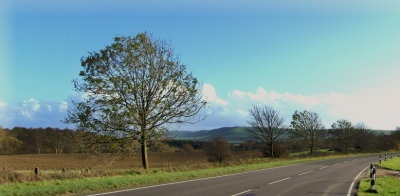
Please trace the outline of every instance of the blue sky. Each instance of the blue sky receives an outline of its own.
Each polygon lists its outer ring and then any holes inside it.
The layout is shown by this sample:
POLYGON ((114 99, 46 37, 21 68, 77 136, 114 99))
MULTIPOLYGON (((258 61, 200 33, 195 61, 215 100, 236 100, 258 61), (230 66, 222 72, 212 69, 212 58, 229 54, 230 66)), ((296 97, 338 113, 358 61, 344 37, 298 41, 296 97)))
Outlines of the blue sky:
POLYGON ((187 64, 189 69, 204 85, 204 96, 210 103, 206 112, 210 115, 206 120, 195 125, 186 125, 176 128, 194 130, 230 126, 246 125, 248 110, 252 104, 269 105, 281 111, 289 124, 291 114, 296 110, 308 109, 319 113, 327 128, 336 120, 345 118, 355 122, 364 122, 374 129, 393 129, 400 124, 399 109, 400 91, 398 74, 400 70, 400 4, 395 1, 376 2, 372 1, 268 1, 203 1, 194 3, 187 1, 109 1, 101 0, 75 1, 24 0, 18 1, 3 1, 0 5, 0 40, 3 44, 0 48, 0 125, 4 127, 22 126, 33 127, 67 127, 59 121, 65 116, 70 100, 75 96, 71 80, 77 77, 80 70, 80 58, 89 52, 101 49, 112 42, 114 36, 133 35, 146 30, 156 38, 168 39, 183 63, 187 64))

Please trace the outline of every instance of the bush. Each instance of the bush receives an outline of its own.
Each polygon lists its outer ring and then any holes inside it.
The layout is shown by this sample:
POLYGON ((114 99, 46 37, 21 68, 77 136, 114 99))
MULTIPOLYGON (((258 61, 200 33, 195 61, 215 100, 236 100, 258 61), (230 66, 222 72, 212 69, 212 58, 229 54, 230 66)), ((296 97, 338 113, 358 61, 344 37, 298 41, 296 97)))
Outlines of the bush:
MULTIPOLYGON (((274 146, 274 154, 275 158, 279 158, 288 156, 289 153, 287 147, 284 145, 280 143, 275 143, 274 146)), ((267 147, 263 149, 263 155, 266 157, 271 157, 271 153, 269 147, 267 147)))
POLYGON ((188 152, 192 152, 194 149, 190 144, 186 143, 185 144, 184 143, 182 147, 183 151, 188 152))
POLYGON ((223 137, 215 137, 213 140, 205 145, 205 149, 204 149, 208 157, 208 160, 211 162, 216 162, 220 163, 230 158, 231 154, 230 147, 229 143, 225 141, 223 137))

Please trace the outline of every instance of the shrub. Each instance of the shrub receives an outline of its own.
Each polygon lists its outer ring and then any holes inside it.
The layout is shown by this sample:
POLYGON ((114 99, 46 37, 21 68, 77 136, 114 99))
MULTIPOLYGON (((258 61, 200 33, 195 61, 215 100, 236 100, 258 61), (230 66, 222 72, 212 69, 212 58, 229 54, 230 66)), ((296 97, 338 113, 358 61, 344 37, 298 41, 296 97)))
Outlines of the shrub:
POLYGON ((216 162, 220 163, 230 158, 231 154, 230 147, 229 143, 225 141, 223 137, 215 137, 214 139, 205 145, 205 149, 204 149, 208 157, 208 160, 211 162, 216 162))

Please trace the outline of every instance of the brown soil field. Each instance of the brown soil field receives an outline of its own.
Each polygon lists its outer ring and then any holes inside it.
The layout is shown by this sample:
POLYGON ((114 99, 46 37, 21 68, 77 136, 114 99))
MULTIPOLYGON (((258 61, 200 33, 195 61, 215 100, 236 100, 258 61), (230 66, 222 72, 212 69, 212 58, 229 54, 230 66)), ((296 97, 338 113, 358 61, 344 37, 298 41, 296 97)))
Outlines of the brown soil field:
MULTIPOLYGON (((98 155, 88 154, 39 154, 17 155, 0 155, 0 167, 16 170, 32 170, 37 167, 43 170, 61 170, 62 168, 69 169, 90 169, 109 168, 118 169, 141 168, 141 161, 140 154, 138 153, 132 156, 126 156, 111 154, 102 154, 98 155)), ((150 167, 157 168, 205 168, 212 167, 212 164, 207 161, 207 157, 203 151, 194 151, 192 152, 149 152, 149 159, 150 167)), ((243 161, 259 157, 262 155, 258 152, 233 152, 231 160, 234 161, 243 161)))

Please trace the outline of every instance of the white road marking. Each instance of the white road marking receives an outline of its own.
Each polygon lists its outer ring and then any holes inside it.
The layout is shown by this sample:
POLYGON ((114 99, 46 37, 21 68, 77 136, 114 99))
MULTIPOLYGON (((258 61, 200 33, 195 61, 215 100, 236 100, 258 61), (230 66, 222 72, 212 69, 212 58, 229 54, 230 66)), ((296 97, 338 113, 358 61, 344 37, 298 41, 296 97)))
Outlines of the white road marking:
MULTIPOLYGON (((289 167, 292 166, 305 164, 309 163, 325 161, 323 160, 316 160, 318 161, 313 161, 288 165, 281 166, 277 167, 262 169, 246 172, 239 173, 233 174, 229 174, 220 176, 210 177, 203 178, 190 180, 177 182, 168 183, 142 187, 134 188, 130 189, 126 189, 117 191, 106 192, 89 195, 87 196, 95 196, 106 195, 115 193, 126 192, 131 191, 144 189, 158 187, 171 185, 176 184, 180 184, 189 182, 200 181, 205 180, 218 178, 230 176, 240 175, 249 173, 253 173, 262 171, 271 170, 279 168, 289 167)), ((327 165, 326 167, 319 168, 322 169, 328 167, 327 165)), ((365 158, 361 158, 359 159, 363 159, 365 158)))
POLYGON ((341 163, 337 163, 332 166, 338 165, 342 164, 341 163))
POLYGON ((312 170, 298 174, 299 176, 309 173, 313 172, 313 170, 312 170))
POLYGON ((362 173, 363 172, 370 166, 368 166, 365 168, 359 173, 358 174, 353 180, 353 181, 350 186, 348 190, 347 196, 351 196, 351 192, 356 181, 362 173))
MULTIPOLYGON (((142 187, 134 188, 130 189, 126 189, 117 191, 107 192, 89 195, 87 196, 96 196, 112 194, 116 193, 132 191, 137 190, 152 188, 157 187, 172 185, 176 184, 180 184, 190 182, 201 181, 206 180, 219 178, 224 177, 233 176, 251 173, 254 173, 262 171, 270 170, 287 167, 304 164, 306 163, 310 163, 311 162, 306 162, 304 163, 299 163, 288 165, 281 166, 272 168, 269 168, 257 170, 245 172, 240 173, 223 175, 219 176, 202 178, 198 179, 189 180, 185 181, 175 182, 163 184, 154 185, 142 187)), ((314 162, 319 162, 317 161, 311 161, 314 162)))
POLYGON ((325 166, 318 169, 323 169, 328 167, 330 166, 325 166))
POLYGON ((292 177, 289 177, 279 180, 269 183, 268 182, 269 185, 277 183, 283 181, 290 179, 292 177))
POLYGON ((252 190, 250 189, 236 194, 230 196, 236 196, 240 195, 244 193, 250 192, 252 190))

